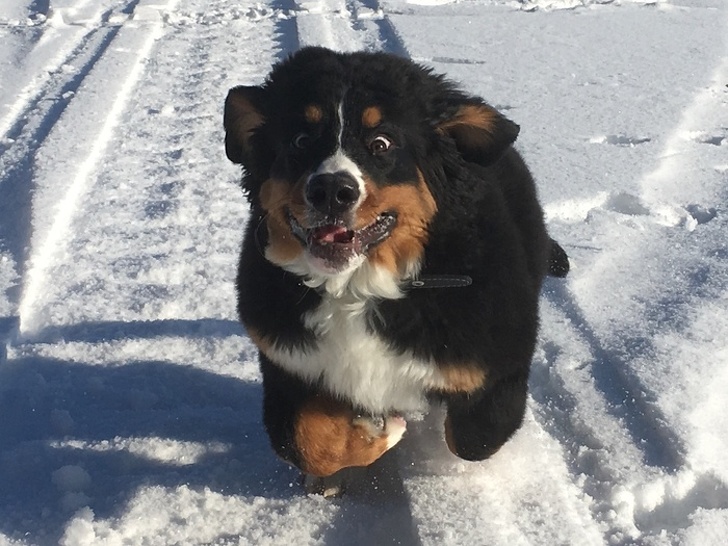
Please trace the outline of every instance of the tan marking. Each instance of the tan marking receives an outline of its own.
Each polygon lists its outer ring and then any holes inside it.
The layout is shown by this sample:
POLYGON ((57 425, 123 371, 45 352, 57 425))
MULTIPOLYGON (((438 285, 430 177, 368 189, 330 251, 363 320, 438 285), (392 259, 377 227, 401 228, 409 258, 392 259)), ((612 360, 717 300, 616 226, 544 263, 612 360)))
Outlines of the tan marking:
POLYGON ((462 107, 453 117, 439 125, 438 130, 442 133, 446 133, 455 140, 459 148, 474 150, 485 150, 495 140, 496 122, 499 114, 490 107, 483 105, 467 105, 462 107))
POLYGON ((380 108, 375 106, 373 106, 365 109, 362 114, 362 122, 363 126, 369 128, 373 128, 377 126, 381 123, 382 119, 382 112, 380 108))
POLYGON ((446 132, 453 127, 465 125, 484 130, 489 133, 494 132, 495 124, 498 115, 496 111, 490 107, 485 105, 465 105, 459 109, 457 113, 451 118, 440 124, 438 128, 441 132, 446 132))
POLYGON ((456 365, 439 366, 439 372, 443 382, 433 388, 437 390, 453 393, 470 393, 483 387, 487 376, 485 371, 481 368, 474 364, 460 364, 456 365))
POLYGON ((273 347, 273 342, 267 337, 261 334, 258 330, 253 327, 245 326, 246 331, 249 337, 260 351, 265 354, 268 354, 273 347))
POLYGON ((265 249, 265 256, 271 262, 282 266, 293 262, 303 253, 303 248, 300 242, 291 231, 290 225, 286 214, 286 210, 290 211, 293 216, 298 219, 305 217, 305 206, 303 198, 303 180, 294 185, 283 180, 271 178, 267 180, 262 184, 259 194, 261 205, 266 212, 264 221, 268 231, 268 245, 265 249))
POLYGON ((320 395, 309 400, 300 410, 294 426, 294 439, 301 461, 301 468, 304 472, 317 476, 328 476, 345 467, 358 466, 367 466, 379 458, 387 449, 387 435, 373 436, 371 427, 357 421, 354 413, 348 405, 320 395))
POLYGON ((323 112, 320 106, 311 104, 305 107, 304 114, 306 121, 312 124, 316 124, 320 123, 323 118, 323 112))
POLYGON ((420 261, 428 238, 428 227, 437 210, 434 198, 427 187, 420 172, 417 185, 402 184, 379 188, 371 182, 366 181, 367 197, 358 210, 357 215, 356 229, 361 229, 373 223, 382 212, 394 210, 397 214, 397 224, 390 236, 375 247, 370 254, 370 262, 381 266, 395 274, 402 275, 420 261))

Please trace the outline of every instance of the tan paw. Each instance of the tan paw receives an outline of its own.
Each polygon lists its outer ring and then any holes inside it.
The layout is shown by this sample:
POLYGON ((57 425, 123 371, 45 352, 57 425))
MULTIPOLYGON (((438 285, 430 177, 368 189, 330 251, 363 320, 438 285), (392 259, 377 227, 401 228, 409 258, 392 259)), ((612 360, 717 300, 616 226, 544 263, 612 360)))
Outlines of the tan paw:
POLYGON ((305 473, 317 476, 329 476, 343 468, 355 466, 368 466, 378 459, 381 455, 400 441, 406 429, 406 422, 400 417, 377 418, 356 415, 347 405, 324 396, 317 396, 305 404, 299 413, 295 426, 295 440, 301 461, 301 468, 305 473))

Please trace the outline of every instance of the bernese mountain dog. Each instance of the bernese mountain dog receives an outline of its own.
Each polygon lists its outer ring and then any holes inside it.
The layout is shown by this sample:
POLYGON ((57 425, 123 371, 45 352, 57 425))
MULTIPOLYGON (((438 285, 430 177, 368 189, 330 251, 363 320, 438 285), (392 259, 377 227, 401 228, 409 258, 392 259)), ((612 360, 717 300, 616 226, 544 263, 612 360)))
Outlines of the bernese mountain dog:
POLYGON ((228 159, 244 167, 242 185, 251 206, 237 277, 238 310, 243 326, 258 348, 263 381, 263 418, 274 452, 309 476, 332 476, 344 468, 370 465, 402 439, 408 415, 423 412, 434 399, 446 404, 445 440, 452 453, 466 460, 483 460, 495 453, 521 425, 525 410, 529 369, 537 338, 539 293, 544 275, 565 276, 570 266, 566 254, 547 234, 533 179, 513 145, 520 128, 483 100, 462 92, 452 82, 409 60, 383 53, 340 53, 313 46, 301 50, 276 65, 262 86, 240 86, 229 90, 224 110, 225 146, 228 159))

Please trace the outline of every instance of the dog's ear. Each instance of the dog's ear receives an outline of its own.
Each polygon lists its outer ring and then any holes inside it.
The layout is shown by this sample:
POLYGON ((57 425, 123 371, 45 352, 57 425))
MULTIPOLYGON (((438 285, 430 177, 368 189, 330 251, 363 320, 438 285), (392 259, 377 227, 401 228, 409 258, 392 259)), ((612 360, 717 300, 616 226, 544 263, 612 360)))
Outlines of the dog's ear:
POLYGON ((467 99, 448 105, 447 113, 437 125, 437 131, 453 139, 460 154, 467 161, 472 162, 485 166, 497 160, 516 139, 520 130, 519 126, 505 117, 491 106, 475 99, 467 99))
POLYGON ((226 99, 224 111, 224 127, 226 131, 225 144, 226 155, 233 162, 249 167, 252 157, 252 147, 251 138, 256 130, 264 123, 263 107, 265 100, 265 92, 261 87, 251 86, 240 86, 230 89, 226 99))

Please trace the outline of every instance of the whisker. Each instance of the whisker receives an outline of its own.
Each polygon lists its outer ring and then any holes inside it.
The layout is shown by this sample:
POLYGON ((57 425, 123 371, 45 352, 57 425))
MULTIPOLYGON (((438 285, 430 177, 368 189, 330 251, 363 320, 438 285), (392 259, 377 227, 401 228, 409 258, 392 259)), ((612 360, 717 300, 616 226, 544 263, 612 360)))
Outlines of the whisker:
POLYGON ((254 239, 256 247, 261 256, 265 258, 265 253, 261 243, 259 239, 259 232, 261 227, 265 222, 270 213, 266 212, 260 219, 255 229, 254 234, 254 239))
POLYGON ((296 307, 297 306, 302 303, 302 302, 311 289, 310 287, 306 286, 306 287, 302 295, 298 300, 296 303, 296 307))

